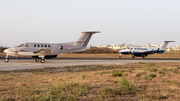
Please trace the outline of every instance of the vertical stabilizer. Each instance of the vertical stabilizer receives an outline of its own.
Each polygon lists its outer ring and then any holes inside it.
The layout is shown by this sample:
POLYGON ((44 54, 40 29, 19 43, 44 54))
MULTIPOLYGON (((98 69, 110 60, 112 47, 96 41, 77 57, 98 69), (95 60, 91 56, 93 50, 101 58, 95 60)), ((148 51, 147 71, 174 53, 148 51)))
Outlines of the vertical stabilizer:
POLYGON ((93 34, 97 33, 101 33, 98 31, 90 31, 86 32, 82 32, 81 36, 78 38, 79 39, 75 41, 77 42, 74 42, 74 45, 79 46, 86 47, 90 40, 93 34))
POLYGON ((161 51, 165 51, 167 46, 169 42, 176 42, 174 41, 162 41, 161 45, 159 47, 160 52, 161 51))

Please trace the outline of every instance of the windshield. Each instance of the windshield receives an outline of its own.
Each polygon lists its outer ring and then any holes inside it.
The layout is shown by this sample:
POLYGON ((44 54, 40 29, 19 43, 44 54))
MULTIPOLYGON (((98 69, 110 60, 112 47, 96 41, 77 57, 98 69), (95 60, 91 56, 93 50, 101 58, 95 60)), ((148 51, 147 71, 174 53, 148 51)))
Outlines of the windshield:
POLYGON ((16 47, 22 47, 24 45, 22 44, 21 44, 16 47))
POLYGON ((26 44, 21 44, 16 47, 28 47, 28 45, 26 44))

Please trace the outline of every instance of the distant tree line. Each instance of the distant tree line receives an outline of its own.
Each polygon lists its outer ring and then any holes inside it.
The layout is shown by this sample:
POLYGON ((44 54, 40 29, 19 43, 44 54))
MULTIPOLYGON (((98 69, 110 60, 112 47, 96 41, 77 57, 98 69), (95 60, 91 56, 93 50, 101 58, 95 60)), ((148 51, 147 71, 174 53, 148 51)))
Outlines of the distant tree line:
POLYGON ((8 48, 6 47, 0 46, 0 52, 2 52, 6 49, 8 48))
POLYGON ((89 49, 85 50, 87 51, 79 52, 74 53, 76 54, 76 53, 89 54, 100 54, 105 53, 109 54, 118 53, 118 50, 116 50, 105 48, 91 48, 89 49))

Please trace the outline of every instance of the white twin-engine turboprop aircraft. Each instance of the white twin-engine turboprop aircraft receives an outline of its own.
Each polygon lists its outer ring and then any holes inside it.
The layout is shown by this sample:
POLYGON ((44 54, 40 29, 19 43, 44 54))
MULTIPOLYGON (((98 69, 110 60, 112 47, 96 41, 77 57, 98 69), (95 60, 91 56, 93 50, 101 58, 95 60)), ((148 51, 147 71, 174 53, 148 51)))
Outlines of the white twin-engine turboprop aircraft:
POLYGON ((135 56, 139 57, 143 57, 144 58, 149 55, 151 54, 158 53, 164 53, 165 50, 169 42, 176 42, 174 41, 162 41, 161 45, 157 48, 147 48, 133 47, 123 50, 119 51, 120 53, 119 59, 120 57, 121 59, 121 54, 122 54, 126 55, 131 54, 133 59, 135 56))
POLYGON ((27 56, 32 56, 30 57, 35 58, 35 61, 38 62, 44 63, 45 61, 45 59, 49 59, 57 57, 58 54, 67 53, 83 51, 87 50, 86 49, 86 47, 91 38, 93 34, 97 33, 101 33, 98 31, 90 31, 86 32, 82 32, 82 34, 78 39, 78 40, 74 42, 62 43, 24 43, 14 48, 10 48, 3 51, 6 53, 5 62, 7 62, 9 61, 8 56, 20 56, 18 55, 27 56))

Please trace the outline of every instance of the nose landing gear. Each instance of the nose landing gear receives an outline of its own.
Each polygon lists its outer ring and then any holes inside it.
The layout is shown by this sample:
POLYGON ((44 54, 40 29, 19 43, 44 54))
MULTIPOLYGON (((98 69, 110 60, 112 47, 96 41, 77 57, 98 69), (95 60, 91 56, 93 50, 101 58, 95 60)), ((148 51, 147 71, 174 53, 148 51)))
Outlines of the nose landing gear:
POLYGON ((9 62, 9 59, 7 54, 4 60, 6 63, 9 62))
POLYGON ((6 63, 10 61, 8 60, 10 59, 6 58, 4 60, 6 63))

